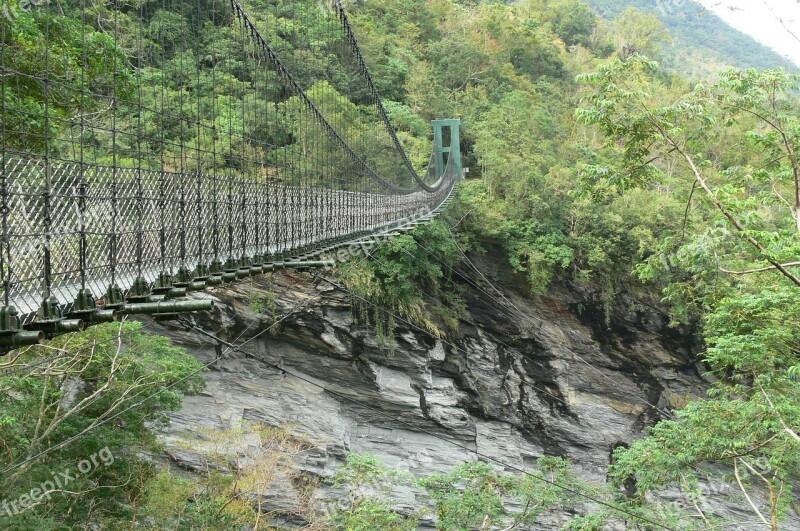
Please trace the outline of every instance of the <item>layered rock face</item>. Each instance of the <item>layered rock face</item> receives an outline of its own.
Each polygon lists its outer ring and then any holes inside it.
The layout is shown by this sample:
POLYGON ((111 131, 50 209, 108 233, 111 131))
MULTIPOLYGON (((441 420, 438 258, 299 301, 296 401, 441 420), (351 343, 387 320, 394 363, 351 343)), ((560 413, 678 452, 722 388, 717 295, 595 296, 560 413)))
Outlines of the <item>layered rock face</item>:
MULTIPOLYGON (((219 288, 211 295, 219 301, 213 314, 202 317, 199 324, 237 344, 262 333, 239 351, 229 352, 207 373, 207 387, 200 396, 186 396, 182 412, 172 415, 172 425, 161 435, 171 459, 188 470, 201 465, 185 444, 207 429, 226 429, 250 420, 285 427, 311 441, 315 447, 298 455, 295 467, 304 474, 329 478, 350 452, 376 454, 387 466, 421 476, 448 470, 460 462, 486 458, 524 469, 544 454, 565 457, 574 463, 581 478, 602 483, 613 448, 640 436, 643 430, 674 407, 704 393, 705 386, 688 331, 668 328, 668 317, 652 303, 619 297, 607 322, 604 311, 585 303, 579 291, 563 287, 533 300, 525 293, 524 282, 484 261, 478 265, 502 294, 485 284, 485 292, 471 288, 467 305, 470 315, 461 322, 459 332, 440 340, 400 320, 395 332, 396 348, 389 350, 376 343, 374 330, 355 320, 351 295, 310 274, 288 271, 219 288)), ((167 327, 163 330, 206 362, 216 355, 213 343, 195 333, 167 327)), ((288 481, 272 489, 267 499, 270 509, 291 508, 298 495, 288 481)), ((399 509, 413 511, 420 503, 420 492, 409 486, 395 493, 399 509)), ((317 498, 337 495, 321 483, 317 498)))

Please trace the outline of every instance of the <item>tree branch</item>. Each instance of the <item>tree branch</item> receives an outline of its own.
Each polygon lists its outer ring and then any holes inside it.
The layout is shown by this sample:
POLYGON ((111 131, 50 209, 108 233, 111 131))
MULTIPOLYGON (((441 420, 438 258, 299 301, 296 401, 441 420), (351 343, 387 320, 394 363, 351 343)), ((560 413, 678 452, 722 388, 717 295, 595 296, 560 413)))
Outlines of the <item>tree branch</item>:
MULTIPOLYGON (((747 270, 730 270, 720 267, 719 266, 719 270, 725 273, 733 274, 738 275, 744 275, 748 274, 768 271, 777 269, 775 265, 769 266, 747 270)), ((783 267, 800 267, 800 260, 795 262, 791 262, 780 264, 783 267)))
POLYGON ((685 232, 692 201, 694 193, 698 184, 696 180, 693 183, 690 193, 688 197, 683 220, 681 232, 681 244, 685 238, 685 232))
POLYGON ((681 156, 686 160, 698 183, 707 194, 714 205, 733 225, 742 236, 748 242, 769 262, 786 277, 793 282, 796 286, 800 287, 800 278, 789 271, 780 263, 771 257, 765 247, 757 240, 746 233, 746 229, 735 215, 722 204, 716 197, 714 193, 697 167, 690 155, 683 150, 665 131, 661 130, 661 134, 673 145, 681 156))
POLYGON ((736 479, 739 486, 749 504, 755 512, 761 521, 770 529, 772 529, 772 525, 768 522, 752 500, 749 494, 743 484, 740 477, 738 467, 738 458, 734 460, 734 470, 736 479))

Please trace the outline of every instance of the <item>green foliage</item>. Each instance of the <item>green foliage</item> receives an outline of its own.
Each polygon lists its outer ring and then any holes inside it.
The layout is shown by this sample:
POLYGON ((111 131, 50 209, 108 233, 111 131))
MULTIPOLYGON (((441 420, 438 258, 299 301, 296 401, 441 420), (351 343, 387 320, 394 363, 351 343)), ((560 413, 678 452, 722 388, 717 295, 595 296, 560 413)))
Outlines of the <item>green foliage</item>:
MULTIPOLYGON (((447 472, 416 479, 415 485, 425 490, 429 505, 421 510, 435 515, 438 530, 465 530, 501 526, 506 529, 535 527, 543 524, 538 520, 546 513, 553 519, 566 512, 575 515, 562 520, 569 529, 601 529, 625 515, 612 510, 583 515, 579 503, 584 500, 583 494, 612 504, 611 494, 601 488, 593 487, 577 479, 568 462, 557 457, 540 457, 536 467, 530 467, 529 474, 501 473, 485 462, 467 462, 457 465, 447 472)), ((393 509, 393 494, 397 486, 408 481, 406 475, 388 469, 374 456, 367 454, 349 454, 347 460, 334 477, 333 486, 344 490, 345 494, 336 506, 331 518, 337 529, 359 530, 376 529, 416 529, 418 514, 405 517, 393 509)), ((658 521, 659 516, 642 515, 658 521)))
POLYGON ((800 213, 800 199, 799 131, 796 93, 799 79, 780 70, 725 72, 713 86, 698 86, 665 103, 664 93, 669 91, 655 63, 636 55, 626 60, 615 60, 581 79, 597 88, 578 118, 599 128, 607 137, 614 166, 596 166, 585 174, 590 189, 604 195, 689 182, 697 196, 686 208, 682 225, 660 241, 657 252, 636 267, 636 273, 644 280, 659 280, 676 319, 703 319, 706 348, 704 359, 715 379, 706 399, 692 401, 677 413, 675 419, 662 421, 652 428, 648 437, 616 452, 612 475, 618 485, 635 478, 639 503, 669 485, 679 485, 690 497, 710 464, 727 465, 753 513, 774 530, 794 497, 799 439, 792 427, 800 422, 799 390, 793 367, 800 361, 798 315, 800 283, 793 260, 799 253, 800 213), (761 508, 750 494, 757 487, 766 493, 761 508), (719 276, 734 270, 735 276, 719 276))
POLYGON ((463 303, 452 280, 453 268, 460 262, 463 243, 459 243, 446 225, 447 221, 437 221, 417 228, 410 233, 381 242, 377 249, 369 250, 370 260, 358 258, 340 264, 338 272, 349 289, 356 294, 353 303, 366 323, 375 325, 380 339, 391 346, 391 335, 397 322, 396 316, 422 327, 435 335, 443 336, 447 329, 453 330, 457 328, 457 319, 463 312, 463 303), (430 304, 438 300, 442 301, 442 305, 430 304))
MULTIPOLYGON (((512 268, 526 275, 532 293, 545 293, 556 281, 576 284, 605 307, 607 324, 618 291, 658 286, 676 323, 703 323, 708 347, 705 358, 717 381, 707 398, 692 403, 627 450, 617 450, 612 476, 619 485, 634 476, 638 490, 626 509, 685 529, 682 511, 656 504, 647 495, 674 483, 694 493, 701 468, 709 462, 733 466, 748 487, 762 484, 769 496, 764 512, 779 519, 790 500, 797 463, 798 388, 800 369, 795 265, 779 278, 774 268, 800 257, 796 218, 792 217, 799 140, 797 79, 779 70, 725 72, 716 82, 693 86, 639 54, 643 52, 682 62, 698 37, 711 40, 721 63, 778 64, 775 59, 709 17, 694 17, 693 7, 659 18, 675 38, 673 49, 653 12, 654 0, 639 0, 624 14, 618 1, 593 0, 592 5, 610 19, 607 25, 578 0, 523 0, 518 3, 378 0, 348 6, 375 81, 414 165, 422 170, 429 160, 429 118, 461 116, 470 179, 460 184, 458 204, 446 219, 383 243, 368 261, 352 260, 339 268, 347 287, 383 310, 354 299, 359 317, 376 328, 380 340, 390 348, 397 315, 440 335, 456 330, 465 308, 451 269, 459 265, 462 251, 501 245, 512 268)), ((59 138, 57 149, 67 149, 76 131, 62 125, 81 113, 90 117, 93 162, 110 163, 112 142, 132 150, 130 138, 107 135, 111 88, 117 83, 119 126, 133 128, 139 96, 148 109, 141 114, 144 166, 178 168, 180 147, 218 153, 218 160, 202 154, 197 164, 242 172, 243 132, 249 131, 279 148, 250 154, 280 166, 311 150, 337 156, 333 144, 315 134, 313 120, 300 120, 301 100, 283 93, 275 106, 256 98, 251 114, 269 118, 261 129, 240 112, 241 94, 255 86, 238 33, 226 24, 229 7, 223 1, 161 3, 161 9, 113 11, 113 3, 92 4, 89 31, 81 35, 79 2, 63 0, 50 12, 50 73, 58 80, 87 79, 97 99, 78 101, 54 82, 48 89, 24 75, 13 75, 3 102, 19 120, 6 122, 12 148, 38 152, 44 134, 59 138), (106 31, 116 18, 121 29, 118 49, 106 31), (140 47, 134 39, 143 29, 142 58, 122 55, 140 47), (181 102, 196 94, 206 95, 187 109, 181 102), (46 103, 55 121, 38 120, 46 103), (181 109, 185 120, 158 109, 181 109), (199 118, 207 127, 184 127, 199 118)), ((219 451, 207 476, 194 483, 154 471, 129 455, 154 441, 149 427, 165 421, 164 413, 179 407, 181 393, 199 390, 198 363, 162 338, 146 336, 127 323, 124 348, 117 352, 113 325, 24 352, 21 361, 46 361, 55 348, 75 365, 43 364, 50 371, 0 377, 0 466, 20 460, 83 430, 105 414, 145 396, 154 397, 72 444, 0 480, 4 498, 14 498, 105 445, 126 455, 74 485, 81 496, 59 494, 27 512, 0 520, 3 528, 63 529, 85 522, 163 527, 228 528, 252 524, 259 514, 241 486, 272 471, 269 465, 243 475, 229 467, 232 455, 219 451)), ((389 175, 398 170, 371 135, 376 125, 369 95, 333 51, 346 45, 331 19, 316 25, 317 2, 251 0, 246 7, 261 27, 282 28, 271 44, 311 98, 374 168, 389 175)), ((443 529, 468 529, 490 524, 534 526, 545 511, 576 511, 576 496, 535 478, 502 474, 479 462, 422 480, 443 529), (509 497, 526 510, 509 512, 509 497)), ((413 529, 418 515, 402 516, 392 507, 391 488, 400 478, 369 456, 351 456, 333 482, 348 493, 329 523, 347 529, 413 529)), ((43 11, 18 16, 4 35, 7 67, 30 75, 42 74, 43 11)), ((615 504, 613 495, 580 484, 562 460, 541 459, 534 473, 615 504)), ((621 515, 598 509, 565 522, 570 529, 599 529, 621 515)), ((340 163, 341 174, 328 176, 348 186, 354 169, 340 163)), ((253 311, 271 312, 271 299, 253 299, 253 311)), ((277 445, 272 455, 291 453, 294 445, 277 445)), ((269 90, 279 92, 277 80, 267 73, 269 90)))
MULTIPOLYGON (((195 455, 203 465, 202 470, 189 479, 179 477, 166 468, 147 480, 142 498, 137 504, 138 510, 133 522, 146 529, 231 529, 243 527, 257 527, 267 516, 263 511, 265 492, 280 479, 294 480, 299 477, 290 468, 298 452, 313 447, 307 440, 293 436, 288 429, 270 427, 255 423, 245 423, 240 427, 223 430, 205 430, 197 442, 187 444, 186 450, 195 455)), ((299 499, 296 510, 300 515, 308 510, 299 499)))
POLYGON ((146 492, 142 500, 138 515, 141 519, 141 528, 154 530, 169 528, 192 529, 230 529, 242 527, 252 523, 252 510, 248 503, 227 497, 223 492, 233 486, 233 477, 229 477, 213 474, 199 484, 193 481, 175 476, 167 471, 162 471, 151 478, 146 485, 146 492))
POLYGON ((594 30, 597 25, 597 16, 585 3, 579 0, 573 0, 563 3, 559 3, 555 9, 553 24, 554 31, 564 40, 565 44, 569 46, 578 45, 589 46, 591 37, 594 30))
POLYGON ((653 57, 658 57, 665 46, 671 39, 669 33, 656 16, 640 11, 633 7, 629 7, 621 13, 611 26, 611 36, 617 48, 618 56, 625 58, 638 54, 653 57))
POLYGON ((487 520, 494 524, 503 514, 502 492, 499 479, 490 466, 484 463, 477 462, 460 465, 447 474, 422 480, 421 485, 426 488, 437 508, 437 528, 442 529, 465 529, 479 527, 487 520))
POLYGON ((260 290, 258 294, 251 297, 249 305, 251 311, 257 314, 265 314, 271 318, 273 318, 277 307, 276 302, 276 295, 271 285, 269 291, 260 290))
POLYGON ((797 400, 800 384, 792 376, 790 369, 800 361, 796 347, 800 338, 799 292, 797 288, 784 288, 757 293, 736 295, 721 301, 707 319, 706 333, 709 346, 706 358, 718 380, 710 389, 708 398, 691 402, 677 413, 677 420, 663 421, 652 428, 648 437, 633 444, 630 449, 617 451, 617 462, 612 468, 612 477, 620 482, 631 476, 636 478, 639 497, 661 489, 671 483, 687 489, 705 474, 703 466, 709 463, 727 464, 742 479, 745 492, 757 487, 767 489, 767 502, 759 508, 772 521, 780 521, 794 497, 793 488, 800 453, 797 449, 800 442, 789 428, 800 424, 800 405, 797 400))
POLYGON ((79 98, 70 88, 75 81, 84 78, 90 80, 89 89, 98 94, 111 94, 115 84, 120 95, 130 94, 133 79, 122 51, 116 49, 112 37, 100 31, 94 31, 90 26, 85 36, 79 19, 49 13, 50 9, 36 8, 25 11, 19 9, 17 0, 3 0, 0 5, 4 17, 11 17, 3 22, 2 43, 7 78, 4 82, 5 136, 8 147, 27 152, 35 152, 43 150, 45 137, 55 138, 65 130, 65 125, 80 106, 87 112, 97 111, 103 98, 79 98), (46 64, 51 82, 46 84, 33 77, 42 75, 46 64), (46 37, 59 45, 47 49, 42 44, 46 37), (45 108, 51 119, 45 120, 45 108), (17 13, 13 18, 5 13, 17 13))
POLYGON ((410 531, 418 528, 416 521, 407 519, 391 509, 387 503, 381 503, 371 499, 363 499, 349 511, 344 511, 337 513, 333 521, 337 529, 344 529, 348 531, 368 531, 376 529, 395 531, 410 531))
MULTIPOLYGON (((43 528, 84 522, 90 515, 101 518, 120 513, 116 496, 135 497, 141 493, 140 479, 149 477, 149 467, 138 459, 131 450, 150 447, 156 442, 151 428, 166 422, 165 413, 180 408, 183 393, 198 392, 203 387, 202 365, 182 349, 172 346, 167 338, 140 332, 141 323, 99 324, 82 333, 61 336, 44 346, 33 347, 10 355, 15 367, 33 367, 17 374, 0 377, 0 406, 3 411, 0 444, 4 449, 0 458, 0 468, 32 458, 31 462, 4 475, 0 483, 3 499, 13 501, 54 479, 52 475, 65 470, 76 478, 62 489, 48 487, 53 492, 31 508, 16 515, 0 515, 0 523, 5 528, 24 527, 39 519, 43 528), (81 462, 92 457, 97 461, 89 471, 75 470, 81 462), (77 441, 60 448, 59 443, 86 431, 77 441), (111 422, 99 423, 113 414, 117 415, 111 422)), ((125 519, 127 508, 118 515, 125 519)))
MULTIPOLYGON (((513 267, 527 275, 533 293, 545 293, 555 279, 571 279, 598 288, 596 297, 608 306, 638 260, 654 251, 662 223, 678 216, 679 203, 668 196, 655 194, 636 202, 639 208, 649 200, 656 200, 656 218, 634 208, 628 200, 597 204, 575 190, 578 163, 605 158, 605 154, 594 151, 584 132, 574 126, 573 107, 580 94, 566 65, 574 59, 557 36, 570 45, 577 44, 599 54, 608 43, 596 40, 594 14, 581 3, 569 1, 549 3, 531 0, 512 5, 495 3, 471 7, 447 2, 427 5, 420 12, 446 20, 459 20, 458 24, 440 24, 440 31, 426 33, 426 38, 417 40, 409 32, 411 14, 394 13, 391 2, 368 3, 353 12, 357 28, 364 28, 366 41, 391 42, 403 47, 403 61, 410 66, 405 88, 407 108, 427 116, 461 113, 471 179, 460 186, 459 226, 465 240, 501 242, 513 267), (380 17, 388 11, 396 15, 389 23, 380 17)), ((364 291, 381 290, 371 274, 358 275, 364 291)), ((396 300, 409 301, 401 278, 396 300)), ((394 278, 397 273, 385 272, 384 278, 394 278)), ((381 53, 394 53, 382 47, 381 53)))
POLYGON ((367 531, 373 529, 385 529, 393 531, 413 530, 417 528, 417 518, 402 516, 391 507, 390 496, 395 485, 404 479, 403 475, 386 468, 377 457, 369 454, 351 454, 347 456, 345 464, 338 470, 333 480, 333 487, 346 489, 347 494, 338 505, 333 508, 331 519, 336 528, 351 531, 367 531))
POLYGON ((487 463, 481 462, 464 463, 455 467, 451 471, 421 479, 419 483, 427 492, 435 506, 438 529, 449 530, 457 529, 462 530, 500 526, 507 529, 541 526, 540 517, 545 514, 573 513, 574 517, 564 522, 568 529, 604 529, 618 517, 624 517, 624 513, 597 511, 590 514, 580 514, 576 506, 588 496, 608 503, 612 502, 609 493, 600 488, 595 488, 577 479, 567 461, 554 457, 540 457, 536 467, 529 469, 527 474, 500 473, 487 463), (511 510, 515 506, 522 510, 511 510))
POLYGON ((333 483, 334 487, 350 486, 355 488, 359 488, 377 481, 390 478, 395 477, 397 474, 384 466, 378 457, 370 454, 360 454, 350 453, 341 469, 336 472, 333 483))
MULTIPOLYGON (((779 70, 760 72, 727 72, 711 87, 699 86, 677 97, 677 101, 663 104, 663 92, 673 91, 658 75, 656 64, 639 55, 626 60, 615 60, 580 79, 597 87, 597 92, 588 98, 588 106, 577 111, 580 120, 597 126, 610 140, 606 147, 613 163, 586 165, 582 177, 593 194, 604 196, 637 188, 692 186, 687 195, 705 207, 693 212, 688 204, 681 228, 662 242, 662 249, 670 249, 673 254, 666 262, 679 262, 681 257, 691 257, 695 270, 693 277, 677 278, 671 289, 674 296, 682 284, 692 299, 712 301, 719 286, 713 277, 718 269, 747 269, 751 266, 778 264, 798 255, 797 224, 791 204, 787 214, 786 196, 792 197, 797 186, 794 176, 800 169, 796 161, 800 142, 797 117, 790 110, 797 104, 792 95, 799 79, 779 70), (754 147, 723 156, 731 145, 754 147), (718 265, 709 271, 710 255, 718 265), (699 228, 688 235, 695 225, 699 228)), ((638 268, 644 278, 651 277, 658 268, 651 259, 648 266, 638 268)), ((783 271, 785 277, 799 284, 790 272, 783 271)))
MULTIPOLYGON (((266 171, 276 180, 300 180, 300 172, 286 168, 295 167, 311 153, 325 153, 339 173, 324 175, 328 185, 334 180, 346 189, 363 186, 352 177, 357 173, 336 141, 320 136, 320 123, 299 117, 303 105, 271 70, 254 70, 253 49, 241 43, 242 33, 232 22, 231 5, 221 0, 106 3, 85 4, 77 0, 62 0, 57 7, 48 2, 16 17, 4 24, 3 43, 9 77, 4 84, 6 145, 34 156, 44 154, 77 160, 76 145, 82 143, 81 162, 168 170, 222 170, 253 174, 266 171), (276 169, 253 168, 255 160, 275 163, 276 169), (246 94, 248 112, 241 112, 246 94), (188 150, 196 154, 190 161, 185 155, 188 150), (46 70, 50 83, 41 82, 46 70), (53 140, 45 147, 44 138, 53 140)), ((255 0, 246 6, 261 29, 274 28, 267 38, 297 82, 325 113, 327 118, 372 167, 390 180, 407 182, 407 171, 390 155, 388 135, 379 135, 384 145, 373 142, 379 122, 372 98, 356 66, 341 56, 344 36, 337 18, 312 0, 271 3, 255 0)), ((414 163, 422 169, 429 158, 422 148, 430 133, 415 126, 399 137, 415 152, 414 163)), ((389 59, 385 68, 392 97, 398 99, 409 70, 403 59, 389 59)), ((323 178, 319 171, 304 171, 302 178, 310 184, 323 178)), ((0 7, 15 8, 14 2, 4 0, 0 7)))

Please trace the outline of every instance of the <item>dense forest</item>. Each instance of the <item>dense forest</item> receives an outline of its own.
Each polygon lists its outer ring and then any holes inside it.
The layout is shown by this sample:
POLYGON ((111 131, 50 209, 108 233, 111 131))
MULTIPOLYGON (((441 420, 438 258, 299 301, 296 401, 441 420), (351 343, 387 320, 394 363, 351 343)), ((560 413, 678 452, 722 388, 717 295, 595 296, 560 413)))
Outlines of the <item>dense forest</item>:
MULTIPOLYGON (((705 399, 692 401, 651 428, 647 436, 614 453, 607 486, 583 484, 561 458, 542 458, 535 470, 573 493, 480 463, 465 464, 445 474, 413 479, 394 476, 371 456, 351 455, 333 482, 346 493, 340 506, 306 515, 314 529, 414 529, 415 517, 396 512, 389 498, 366 495, 357 487, 375 481, 416 483, 427 492, 440 529, 535 528, 538 516, 551 509, 571 514, 570 529, 603 529, 615 523, 633 529, 713 529, 732 525, 698 509, 665 502, 658 494, 677 488, 693 499, 699 477, 718 470, 738 489, 758 525, 778 530, 797 501, 800 428, 800 79, 780 68, 726 70, 700 85, 668 59, 675 41, 688 51, 699 31, 717 36, 705 44, 731 63, 774 67, 762 50, 747 51, 707 18, 674 25, 638 9, 617 10, 592 1, 606 19, 581 0, 524 0, 515 3, 444 0, 369 0, 347 6, 384 105, 417 167, 425 167, 431 118, 461 117, 468 175, 447 218, 381 246, 374 261, 344 264, 337 273, 350 289, 440 335, 455 334, 464 303, 445 266, 460 261, 462 248, 477 254, 498 243, 513 268, 525 277, 533 298, 562 283, 581 288, 589 305, 603 308, 608 327, 612 304, 621 293, 658 293, 674 324, 694 330, 711 383, 705 399), (581 494, 603 503, 579 505, 581 494), (767 502, 758 505, 750 495, 757 490, 767 502), (438 305, 422 297, 434 293, 438 305)), ((207 435, 216 445, 205 478, 188 478, 154 465, 147 455, 159 452, 155 430, 181 403, 181 395, 202 390, 202 365, 187 353, 134 323, 104 325, 0 358, 0 469, 23 462, 0 477, 0 500, 17 500, 15 507, 1 505, 0 526, 7 529, 135 528, 218 529, 265 527, 258 492, 307 442, 283 430, 259 428, 207 435), (224 473, 233 457, 223 449, 244 437, 258 438, 264 461, 224 473), (54 485, 55 475, 90 455, 110 457, 65 487, 54 485), (51 489, 34 503, 25 494, 44 485, 51 489), (98 425, 113 413, 114 423, 98 425)), ((96 50, 113 50, 119 64, 89 62, 97 92, 109 83, 109 68, 120 85, 142 76, 174 103, 214 77, 221 93, 219 116, 235 108, 238 86, 251 82, 238 66, 234 34, 213 19, 199 25, 193 2, 175 2, 175 10, 153 8, 145 21, 126 8, 137 2, 120 1, 98 9, 103 22, 117 15, 129 30, 144 24, 148 53, 173 58, 160 69, 128 60, 100 25, 88 40, 96 50), (199 38, 221 50, 198 80, 182 75, 199 38)), ((348 101, 353 114, 339 118, 354 139, 368 135, 374 126, 362 120, 357 95, 349 94, 349 73, 333 61, 312 60, 308 50, 329 46, 300 13, 317 3, 250 0, 246 6, 260 24, 281 25, 284 38, 276 47, 309 91, 348 101), (278 5, 283 18, 268 18, 278 5)), ((19 68, 34 73, 41 67, 41 11, 18 15, 3 34, 3 48, 19 68)), ((78 10, 58 16, 59 65, 77 61, 82 53, 78 10)), ((202 135, 153 116, 152 148, 202 145, 202 135)), ((18 93, 6 93, 5 105, 33 109, 43 104, 41 88, 31 83, 18 93)), ((58 116, 102 111, 102 103, 59 98, 58 116)), ((364 317, 391 344, 392 319, 364 309, 364 317)), ((220 153, 233 152, 246 125, 230 120, 219 127, 237 129, 221 141, 220 153)), ((300 151, 303 134, 270 130, 269 140, 300 151)), ((3 124, 10 130, 33 132, 55 125, 33 122, 3 124)), ((108 138, 95 138, 97 159, 107 156, 108 138)), ((35 151, 35 135, 16 137, 23 149, 35 151)), ((295 102, 288 97, 275 112, 290 113, 295 102)), ((59 134, 69 148, 68 125, 59 134)))

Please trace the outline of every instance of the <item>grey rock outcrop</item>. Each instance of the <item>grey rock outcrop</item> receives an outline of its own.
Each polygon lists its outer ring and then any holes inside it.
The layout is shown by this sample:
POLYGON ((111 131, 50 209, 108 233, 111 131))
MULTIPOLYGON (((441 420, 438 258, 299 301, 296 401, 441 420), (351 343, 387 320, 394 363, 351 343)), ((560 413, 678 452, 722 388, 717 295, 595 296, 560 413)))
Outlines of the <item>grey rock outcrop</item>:
MULTIPOLYGON (((207 373, 207 387, 199 396, 187 396, 162 438, 170 458, 188 471, 202 465, 183 443, 198 437, 198 430, 233 427, 246 420, 285 427, 313 442, 314 448, 300 455, 295 465, 302 473, 328 479, 350 452, 376 454, 388 466, 418 476, 447 471, 458 463, 486 456, 513 467, 527 467, 542 455, 563 456, 574 463, 583 479, 603 483, 612 450, 642 435, 642 430, 688 399, 702 395, 707 385, 701 377, 689 331, 669 328, 667 316, 654 304, 619 296, 607 326, 601 309, 585 303, 586 295, 564 286, 532 301, 511 273, 483 262, 480 267, 504 292, 470 290, 469 314, 452 338, 439 339, 399 321, 395 348, 389 351, 376 343, 373 331, 353 318, 351 296, 307 274, 286 271, 216 289, 217 309, 201 320, 202 326, 238 343, 262 333, 239 352, 230 352, 207 373), (274 317, 292 312, 273 327, 274 317)), ((214 346, 196 334, 168 326, 164 331, 207 362, 215 356, 214 346)), ((285 526, 299 525, 302 520, 290 515, 295 493, 289 483, 272 489, 266 498, 272 510, 286 511, 285 526)), ((421 492, 409 487, 394 493, 399 509, 410 512, 418 508, 421 492)), ((316 495, 320 500, 337 494, 323 484, 316 495)))

